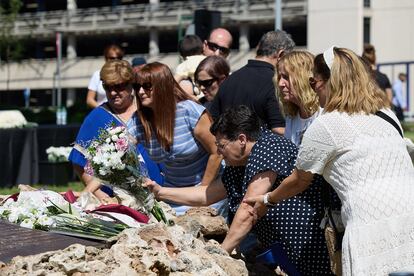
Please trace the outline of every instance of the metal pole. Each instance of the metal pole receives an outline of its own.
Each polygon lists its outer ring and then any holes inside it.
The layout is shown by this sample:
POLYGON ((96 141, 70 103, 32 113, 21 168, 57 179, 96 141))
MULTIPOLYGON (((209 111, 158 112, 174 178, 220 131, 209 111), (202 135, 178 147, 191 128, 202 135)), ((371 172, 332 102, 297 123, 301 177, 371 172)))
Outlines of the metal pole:
POLYGON ((278 30, 282 30, 282 5, 281 0, 275 0, 275 29, 278 30))
POLYGON ((62 51, 61 47, 62 43, 62 36, 61 32, 57 32, 56 35, 57 58, 56 78, 57 86, 57 107, 61 107, 62 105, 62 99, 61 80, 61 67, 62 51))

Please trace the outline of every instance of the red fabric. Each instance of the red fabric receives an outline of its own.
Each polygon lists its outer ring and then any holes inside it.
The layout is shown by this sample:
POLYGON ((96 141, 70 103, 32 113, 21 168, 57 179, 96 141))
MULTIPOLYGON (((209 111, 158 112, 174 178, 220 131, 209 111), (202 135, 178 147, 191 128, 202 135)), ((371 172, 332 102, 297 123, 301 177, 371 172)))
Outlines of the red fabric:
POLYGON ((110 204, 106 205, 101 205, 94 210, 90 212, 101 211, 113 212, 127 215, 133 218, 137 221, 141 223, 148 223, 149 219, 149 217, 142 213, 138 211, 123 205, 117 204, 110 204))
POLYGON ((73 192, 73 191, 69 189, 66 193, 62 194, 62 195, 66 201, 67 201, 72 204, 73 203, 76 201, 76 197, 73 192))
POLYGON ((11 198, 12 199, 14 200, 12 201, 17 201, 19 194, 20 193, 16 193, 11 195, 7 198, 5 198, 7 199, 3 201, 5 202, 6 201, 11 198))

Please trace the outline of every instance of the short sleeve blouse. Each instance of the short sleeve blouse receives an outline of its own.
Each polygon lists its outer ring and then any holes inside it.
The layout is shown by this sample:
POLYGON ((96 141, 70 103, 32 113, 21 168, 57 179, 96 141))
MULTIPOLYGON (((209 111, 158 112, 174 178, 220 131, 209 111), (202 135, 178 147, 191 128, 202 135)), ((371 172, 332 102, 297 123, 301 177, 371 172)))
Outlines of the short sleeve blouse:
POLYGON ((171 187, 180 187, 193 186, 200 183, 203 177, 209 156, 209 154, 194 136, 194 130, 201 116, 206 111, 203 106, 191 100, 188 100, 177 103, 174 131, 173 144, 169 152, 162 148, 154 134, 147 145, 145 141, 142 124, 138 121, 137 136, 139 141, 143 144, 152 160, 158 163, 164 163, 164 168, 165 180, 164 185, 171 187))

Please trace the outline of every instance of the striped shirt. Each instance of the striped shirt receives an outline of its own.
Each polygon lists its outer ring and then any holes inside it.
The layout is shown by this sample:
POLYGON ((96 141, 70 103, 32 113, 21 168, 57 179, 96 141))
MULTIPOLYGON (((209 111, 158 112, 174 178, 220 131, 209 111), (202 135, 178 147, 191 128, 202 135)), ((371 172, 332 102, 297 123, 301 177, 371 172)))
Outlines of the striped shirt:
POLYGON ((153 133, 148 145, 145 142, 143 127, 140 121, 137 122, 137 133, 138 141, 143 144, 152 160, 158 163, 164 163, 163 171, 165 176, 164 186, 169 187, 185 187, 197 185, 201 182, 206 168, 209 155, 198 140, 194 136, 194 129, 205 110, 203 106, 190 100, 187 100, 177 103, 176 110, 173 144, 169 152, 163 149, 153 133))

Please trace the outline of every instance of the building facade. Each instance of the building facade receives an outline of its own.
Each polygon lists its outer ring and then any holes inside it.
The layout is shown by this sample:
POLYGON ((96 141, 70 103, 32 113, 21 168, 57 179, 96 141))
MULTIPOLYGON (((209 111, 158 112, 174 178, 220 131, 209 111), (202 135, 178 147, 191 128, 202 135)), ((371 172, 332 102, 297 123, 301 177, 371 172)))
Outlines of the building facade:
MULTIPOLYGON (((179 62, 177 51, 178 40, 192 24, 194 11, 198 9, 221 11, 221 25, 230 30, 234 38, 232 50, 229 60, 232 70, 240 69, 254 54, 254 49, 262 34, 274 28, 275 14, 275 0, 202 0, 180 1, 143 0, 23 0, 23 6, 13 29, 13 35, 22 39, 25 51, 22 62, 0 63, 0 95, 7 91, 17 92, 9 97, 13 103, 13 97, 22 97, 22 91, 27 88, 45 99, 37 102, 33 99, 33 105, 51 105, 50 99, 59 82, 65 95, 68 92, 84 95, 91 74, 103 65, 102 53, 105 46, 111 43, 117 43, 126 50, 126 59, 131 59, 136 56, 143 56, 150 61, 160 61, 174 68, 179 62), (57 81, 57 57, 56 33, 62 34, 62 57, 59 81, 57 81)), ((333 45, 350 48, 360 55, 364 41, 376 45, 379 64, 414 61, 414 31, 411 27, 414 19, 414 0, 282 0, 282 15, 283 29, 290 33, 299 47, 307 49, 316 54, 333 45)), ((389 77, 392 82, 401 71, 411 74, 411 65, 403 64, 398 66, 386 65, 380 67, 389 77)), ((410 109, 414 108, 414 98, 406 94, 410 109)), ((408 88, 413 92, 412 81, 408 88)), ((74 101, 69 99, 68 105, 74 101)))

